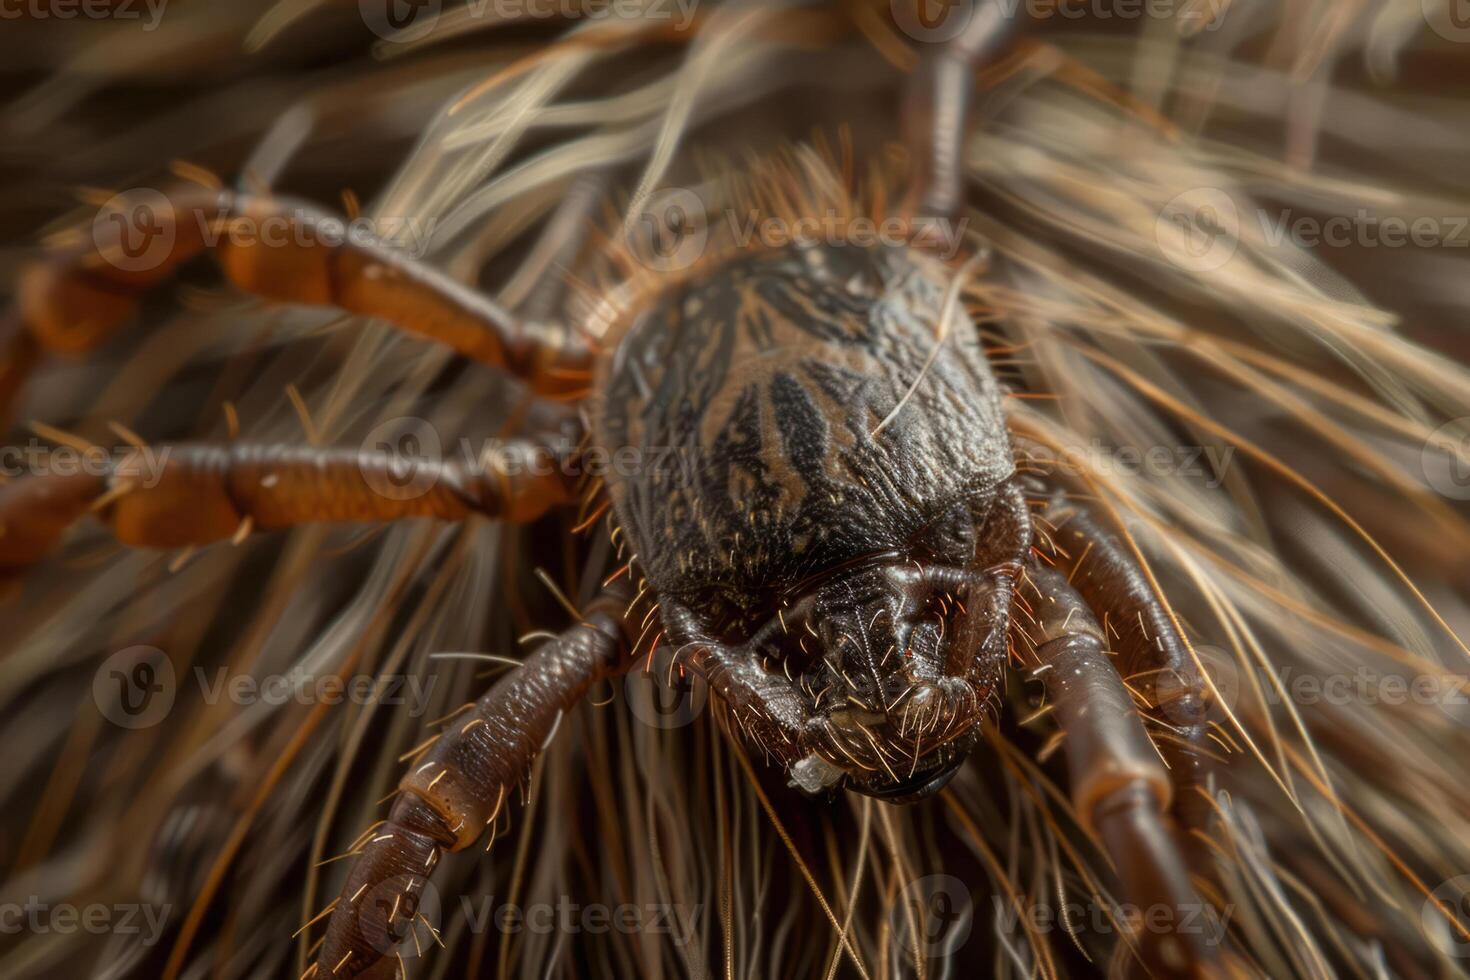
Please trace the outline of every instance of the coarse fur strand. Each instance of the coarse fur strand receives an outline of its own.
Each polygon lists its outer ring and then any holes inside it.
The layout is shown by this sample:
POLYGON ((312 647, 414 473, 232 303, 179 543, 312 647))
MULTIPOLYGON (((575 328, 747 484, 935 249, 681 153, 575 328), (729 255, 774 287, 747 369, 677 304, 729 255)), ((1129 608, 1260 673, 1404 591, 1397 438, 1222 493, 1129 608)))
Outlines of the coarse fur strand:
MULTIPOLYGON (((1042 25, 978 75, 958 265, 981 254, 961 296, 1001 380, 1019 472, 1055 476, 1129 532, 1212 682, 1212 832, 1191 842, 1218 863, 1202 918, 1247 976, 1441 977, 1465 973, 1470 881, 1470 708, 1459 688, 1470 669, 1470 541, 1463 478, 1470 413, 1464 248, 1310 248, 1279 232, 1282 220, 1372 214, 1447 220, 1470 209, 1464 156, 1470 60, 1427 25, 1420 2, 1236 2, 1202 6, 1215 21, 1144 20, 1132 30, 1086 17, 1042 25), (1227 261, 1192 265, 1170 202, 1202 190, 1228 199, 1241 218, 1227 261)), ((447 12, 429 38, 385 43, 366 30, 355 5, 243 2, 171 9, 152 32, 121 21, 77 35, 41 21, 8 23, 0 42, 14 97, 1 109, 7 272, 36 257, 37 226, 52 247, 77 241, 113 192, 213 178, 355 207, 436 265, 532 319, 591 324, 636 301, 647 273, 618 236, 663 188, 700 189, 757 160, 736 212, 897 214, 900 202, 874 199, 902 172, 900 95, 916 48, 894 29, 888 5, 706 4, 683 32, 656 18, 495 21, 447 12), (826 177, 849 161, 874 177, 853 201, 826 177)), ((411 756, 540 632, 559 630, 630 557, 589 479, 584 512, 519 528, 487 522, 304 528, 181 553, 124 551, 90 527, 8 591, 0 734, 15 761, 1 781, 5 902, 164 909, 160 927, 68 935, 31 928, 0 938, 0 976, 276 978, 304 973, 326 908, 411 756), (98 714, 92 684, 107 657, 140 644, 165 650, 178 679, 176 704, 160 724, 130 732, 98 714), (404 678, 396 704, 221 696, 218 678, 291 675, 404 678)), ((899 809, 852 794, 811 802, 762 762, 714 698, 677 725, 650 706, 662 667, 655 628, 639 638, 647 665, 566 715, 484 847, 446 856, 434 878, 443 908, 403 949, 409 976, 1081 976, 1125 972, 1106 861, 1076 823, 1041 685, 1014 669, 971 760, 939 797, 899 809), (505 907, 572 918, 572 928, 496 925, 505 907)), ((110 446, 112 421, 148 438, 360 445, 387 419, 423 418, 453 455, 518 427, 557 431, 557 410, 527 412, 523 390, 379 324, 241 298, 204 267, 146 305, 142 324, 86 360, 48 363, 17 414, 110 446)), ((1139 677, 1156 742, 1171 739, 1168 683, 1139 677)), ((1039 529, 1041 549, 1067 550, 1066 527, 1039 529)))

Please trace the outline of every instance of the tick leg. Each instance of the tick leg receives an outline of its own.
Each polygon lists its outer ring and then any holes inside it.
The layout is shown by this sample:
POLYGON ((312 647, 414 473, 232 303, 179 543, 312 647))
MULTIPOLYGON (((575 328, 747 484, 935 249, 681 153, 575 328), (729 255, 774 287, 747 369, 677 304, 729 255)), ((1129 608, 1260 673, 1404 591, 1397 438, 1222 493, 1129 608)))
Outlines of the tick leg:
POLYGON ((264 445, 188 445, 148 447, 108 464, 108 473, 38 474, 0 484, 0 573, 39 562, 72 524, 90 510, 110 526, 120 542, 137 547, 172 548, 210 543, 254 530, 282 529, 309 522, 387 521, 418 516, 460 521, 474 513, 523 523, 574 497, 574 482, 549 450, 530 443, 510 443, 476 463, 408 458, 375 450, 264 445))
POLYGON ((1175 788, 1175 814, 1187 829, 1205 828, 1213 810, 1203 789, 1208 780, 1210 759, 1204 748, 1208 736, 1207 691, 1196 662, 1165 604, 1158 597, 1142 567, 1125 545, 1090 513, 1060 495, 1052 497, 1043 513, 1050 534, 1046 539, 1057 567, 1066 570, 1071 584, 1094 610, 1107 610, 1107 633, 1116 648, 1118 671, 1168 725, 1169 735, 1158 740, 1175 788))
POLYGON ((1191 881, 1187 864, 1176 843, 1168 813, 1173 787, 1108 651, 1102 631, 1087 603, 1057 570, 1036 564, 1029 571, 1035 628, 1035 658, 1064 739, 1071 797, 1079 819, 1108 853, 1118 874, 1124 900, 1143 913, 1132 935, 1140 961, 1157 977, 1213 976, 1219 952, 1208 943, 1205 932, 1189 926, 1200 921, 1205 908, 1191 881), (1159 928, 1160 915, 1167 927, 1159 928))
POLYGON ((271 300, 334 307, 387 320, 404 330, 444 344, 470 358, 515 372, 540 393, 558 395, 587 387, 591 351, 582 338, 556 326, 519 320, 483 295, 351 223, 304 203, 284 198, 189 186, 149 201, 140 200, 113 216, 121 220, 95 222, 87 245, 37 261, 22 271, 14 310, 0 317, 5 352, 0 383, 35 356, 37 347, 73 355, 96 347, 134 317, 143 295, 200 252, 210 248, 229 281, 241 289, 271 300))
MULTIPOLYGON (((905 102, 905 132, 917 180, 916 195, 922 215, 930 217, 949 217, 957 213, 963 201, 963 153, 976 68, 996 55, 1019 24, 1022 13, 997 0, 979 0, 973 5, 950 4, 945 17, 968 16, 959 34, 944 42, 930 42, 911 76, 905 102)), ((929 0, 906 0, 924 5, 929 0)))
MULTIPOLYGON (((609 591, 584 610, 585 621, 543 645, 476 702, 471 712, 459 716, 400 782, 398 796, 385 823, 371 831, 337 901, 315 963, 304 976, 309 980, 336 980, 361 976, 375 966, 413 929, 426 882, 443 852, 460 850, 472 845, 492 822, 555 729, 561 714, 571 709, 596 682, 621 670, 629 647, 622 615, 628 596, 609 591)), ((421 933, 423 943, 434 941, 421 933)))

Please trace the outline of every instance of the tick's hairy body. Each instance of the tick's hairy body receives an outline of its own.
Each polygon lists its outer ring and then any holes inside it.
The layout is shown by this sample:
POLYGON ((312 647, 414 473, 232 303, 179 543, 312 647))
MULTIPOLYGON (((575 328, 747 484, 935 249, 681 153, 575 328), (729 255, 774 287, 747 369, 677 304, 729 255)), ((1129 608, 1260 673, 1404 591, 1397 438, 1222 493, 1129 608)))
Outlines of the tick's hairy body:
MULTIPOLYGON (((1013 657, 1041 680, 1064 738, 1072 807, 1117 863, 1121 892, 1138 905, 1201 906, 1172 830, 1173 799, 1199 800, 1204 724, 1199 677, 1171 616, 1130 554, 1060 486, 1015 470, 998 386, 960 296, 976 260, 949 267, 918 247, 825 245, 719 251, 680 275, 640 273, 608 291, 582 333, 519 319, 455 281, 366 236, 333 245, 306 241, 291 255, 220 241, 218 258, 235 284, 277 298, 379 313, 476 361, 519 374, 538 396, 581 398, 594 446, 639 465, 607 476, 614 537, 626 563, 559 637, 545 643, 416 752, 388 814, 350 849, 355 857, 307 975, 376 977, 419 920, 418 903, 442 854, 472 846, 495 822, 561 719, 597 683, 643 662, 662 641, 711 687, 724 720, 809 793, 847 789, 899 803, 937 793, 971 754, 1013 657), (1155 749, 1133 696, 1170 710, 1171 740, 1155 749), (1107 620, 1128 625, 1109 652, 1107 620), (291 266, 292 276, 271 277, 269 262, 291 266)), ((405 460, 382 450, 235 444, 171 447, 157 480, 142 481, 127 459, 107 474, 49 474, 0 486, 0 567, 19 569, 42 558, 76 520, 91 511, 128 544, 190 547, 314 521, 486 516, 521 523, 576 501, 575 480, 556 467, 508 468, 511 452, 474 466, 449 460, 405 460)), ((127 320, 148 283, 122 277, 101 289, 97 258, 86 248, 35 266, 13 317, 31 346, 94 345, 127 320)), ((274 214, 309 227, 334 219, 269 198, 194 189, 178 196, 175 213, 274 214)), ((1156 975, 1201 975, 1216 957, 1197 935, 1138 935, 1137 955, 1156 975)), ((766 174, 771 187, 801 186, 791 166, 766 174)), ((169 261, 179 263, 208 243, 182 238, 169 261)), ((531 432, 516 447, 545 458, 551 449, 531 432)), ((807 152, 806 171, 826 165, 807 152)))
POLYGON ((834 766, 865 766, 854 786, 905 795, 964 757, 953 741, 970 732, 977 709, 994 691, 1005 629, 1004 608, 987 625, 986 656, 945 657, 944 617, 922 573, 929 567, 970 570, 1019 560, 1017 528, 980 536, 1013 467, 996 383, 973 329, 950 329, 943 323, 953 271, 909 247, 809 246, 738 255, 699 277, 669 286, 630 322, 599 380, 602 394, 594 406, 594 437, 607 449, 630 447, 649 464, 608 483, 617 516, 663 613, 669 641, 705 660, 705 641, 746 648, 723 662, 715 688, 761 745, 792 764, 813 750, 834 766), (749 644, 773 620, 781 627, 766 644, 749 644), (946 714, 948 731, 924 717, 927 710, 946 714), (925 759, 924 739, 947 751, 925 759), (889 748, 905 772, 882 759, 889 748))

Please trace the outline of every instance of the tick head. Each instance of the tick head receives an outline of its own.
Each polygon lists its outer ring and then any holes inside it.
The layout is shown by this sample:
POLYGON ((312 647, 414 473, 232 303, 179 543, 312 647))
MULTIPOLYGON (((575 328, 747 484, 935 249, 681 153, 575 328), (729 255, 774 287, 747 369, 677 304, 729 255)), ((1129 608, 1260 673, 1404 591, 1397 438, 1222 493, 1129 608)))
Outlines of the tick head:
POLYGON ((896 555, 885 555, 815 577, 775 600, 769 613, 748 630, 726 629, 723 642, 690 644, 692 665, 706 677, 740 729, 787 766, 796 784, 811 792, 846 787, 864 794, 900 803, 935 794, 953 776, 977 740, 986 708, 1000 687, 1006 625, 991 599, 992 585, 979 576, 952 570, 930 569, 896 555))

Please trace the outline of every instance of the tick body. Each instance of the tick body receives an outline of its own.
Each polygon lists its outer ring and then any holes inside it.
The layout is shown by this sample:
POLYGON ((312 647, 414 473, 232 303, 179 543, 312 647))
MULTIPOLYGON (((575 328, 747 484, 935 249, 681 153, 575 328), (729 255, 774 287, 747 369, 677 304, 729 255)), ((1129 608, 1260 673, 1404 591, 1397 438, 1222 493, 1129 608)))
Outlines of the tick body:
POLYGON ((632 447, 649 464, 608 481, 616 516, 659 603, 669 638, 710 679, 739 722, 763 747, 825 783, 845 771, 847 784, 875 795, 904 796, 937 787, 963 758, 982 708, 995 691, 1004 654, 1005 608, 984 623, 983 655, 954 655, 954 644, 973 642, 973 629, 960 637, 950 620, 975 597, 953 595, 960 577, 1020 559, 1018 532, 980 534, 1014 474, 998 388, 974 331, 943 323, 954 272, 928 256, 904 246, 794 245, 732 257, 693 280, 671 284, 628 323, 601 377, 592 432, 605 449, 632 447))

